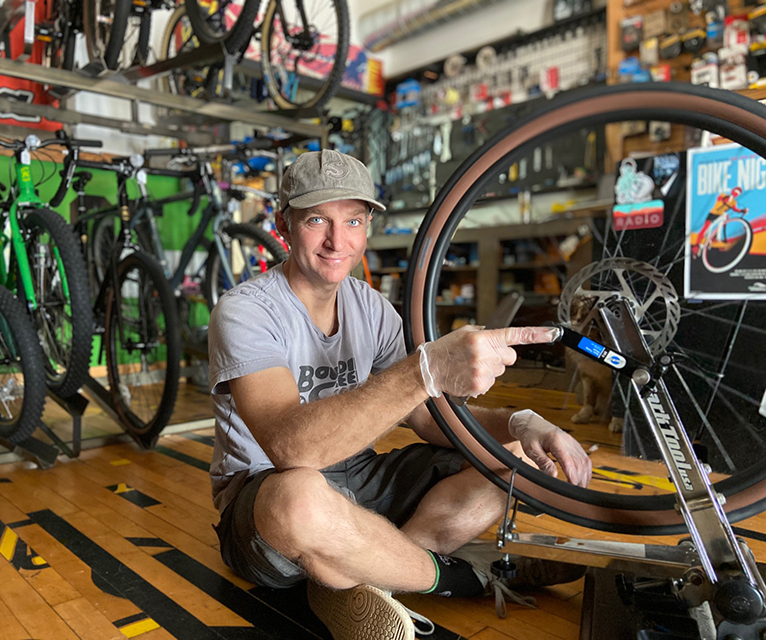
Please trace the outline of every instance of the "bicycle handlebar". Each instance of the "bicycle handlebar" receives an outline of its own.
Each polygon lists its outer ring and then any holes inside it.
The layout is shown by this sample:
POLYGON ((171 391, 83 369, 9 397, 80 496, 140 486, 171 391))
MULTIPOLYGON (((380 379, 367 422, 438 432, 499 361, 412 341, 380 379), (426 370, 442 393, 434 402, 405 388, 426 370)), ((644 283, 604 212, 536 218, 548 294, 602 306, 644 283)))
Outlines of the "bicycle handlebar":
POLYGON ((148 149, 143 152, 146 158, 163 156, 174 157, 186 157, 215 155, 231 153, 235 153, 239 151, 262 151, 261 155, 268 157, 276 157, 275 153, 268 151, 273 148, 275 142, 270 139, 263 139, 259 138, 246 143, 229 143, 189 148, 174 148, 148 149))

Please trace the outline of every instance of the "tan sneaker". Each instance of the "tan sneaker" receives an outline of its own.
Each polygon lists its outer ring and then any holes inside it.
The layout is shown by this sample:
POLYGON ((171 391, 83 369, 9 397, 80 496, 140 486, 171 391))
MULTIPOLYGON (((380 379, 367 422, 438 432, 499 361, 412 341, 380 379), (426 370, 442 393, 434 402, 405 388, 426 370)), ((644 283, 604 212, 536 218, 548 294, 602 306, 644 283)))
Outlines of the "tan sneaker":
POLYGON ((312 610, 327 627, 335 640, 415 640, 415 629, 410 614, 407 609, 387 592, 369 585, 361 585, 347 590, 335 591, 309 580, 307 589, 308 601, 312 610))

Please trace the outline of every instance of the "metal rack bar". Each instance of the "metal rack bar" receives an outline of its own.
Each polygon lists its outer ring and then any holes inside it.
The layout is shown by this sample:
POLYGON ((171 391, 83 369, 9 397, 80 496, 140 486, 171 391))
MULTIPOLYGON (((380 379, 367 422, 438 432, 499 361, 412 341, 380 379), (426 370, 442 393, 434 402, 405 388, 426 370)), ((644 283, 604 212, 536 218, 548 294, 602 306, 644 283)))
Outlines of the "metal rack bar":
MULTIPOLYGON (((136 135, 162 135, 185 140, 189 143, 195 145, 207 145, 213 143, 216 137, 206 131, 189 131, 178 128, 170 127, 164 124, 150 124, 80 113, 69 109, 58 108, 48 105, 21 102, 0 97, 0 113, 24 116, 34 116, 65 124, 84 124, 109 128, 136 135)), ((20 121, 18 125, 22 126, 26 123, 20 121)))
POLYGON ((204 101, 189 97, 154 91, 111 79, 90 78, 71 72, 28 64, 6 59, 0 59, 0 75, 25 79, 40 83, 68 87, 132 101, 138 101, 170 109, 188 112, 209 117, 214 120, 241 122, 257 126, 279 128, 308 137, 323 137, 324 128, 320 125, 296 121, 288 117, 242 108, 219 102, 204 101))

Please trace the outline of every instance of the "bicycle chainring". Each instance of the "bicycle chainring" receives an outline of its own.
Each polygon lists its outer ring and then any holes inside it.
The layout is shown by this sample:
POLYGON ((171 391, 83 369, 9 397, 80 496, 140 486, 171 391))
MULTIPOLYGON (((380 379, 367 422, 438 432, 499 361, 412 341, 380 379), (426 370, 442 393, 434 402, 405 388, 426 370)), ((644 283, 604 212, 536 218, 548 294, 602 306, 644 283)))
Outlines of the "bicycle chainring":
POLYGON ((577 296, 585 296, 606 304, 619 300, 625 300, 633 312, 642 334, 654 356, 664 352, 675 336, 680 318, 679 298, 674 286, 664 274, 649 263, 629 258, 618 257, 601 260, 587 265, 568 281, 560 297, 558 308, 559 322, 571 326, 573 322, 573 313, 577 296), (582 288, 590 280, 590 289, 582 288))

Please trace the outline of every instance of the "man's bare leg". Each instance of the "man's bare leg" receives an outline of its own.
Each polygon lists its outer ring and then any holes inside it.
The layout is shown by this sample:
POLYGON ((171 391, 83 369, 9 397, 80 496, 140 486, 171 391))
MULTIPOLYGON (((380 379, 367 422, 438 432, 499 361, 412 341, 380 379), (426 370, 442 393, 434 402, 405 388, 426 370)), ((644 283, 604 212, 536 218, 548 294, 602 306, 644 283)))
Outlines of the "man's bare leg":
POLYGON ((434 585, 437 573, 431 556, 385 518, 354 504, 330 486, 320 472, 310 469, 295 469, 270 475, 259 489, 254 505, 254 517, 257 530, 266 542, 283 555, 301 565, 314 580, 336 589, 346 589, 365 583, 387 590, 407 592, 426 591, 434 585))
MULTIPOLYGON (((484 532, 502 517, 507 499, 507 495, 466 462, 462 471, 440 481, 424 496, 414 514, 401 529, 417 546, 447 555, 484 532)), ((533 466, 532 461, 523 454, 519 443, 515 442, 504 446, 533 466)))

